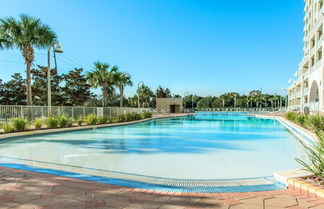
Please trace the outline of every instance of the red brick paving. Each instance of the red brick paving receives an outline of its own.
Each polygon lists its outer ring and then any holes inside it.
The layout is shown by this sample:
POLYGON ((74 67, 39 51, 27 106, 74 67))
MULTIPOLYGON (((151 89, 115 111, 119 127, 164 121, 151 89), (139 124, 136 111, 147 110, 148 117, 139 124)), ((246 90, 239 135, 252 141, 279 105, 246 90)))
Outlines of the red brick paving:
POLYGON ((296 191, 291 191, 285 190, 279 191, 259 192, 237 193, 199 193, 173 192, 153 191, 141 189, 123 187, 62 177, 25 171, 3 167, 0 167, 0 208, 51 209, 57 208, 60 209, 81 209, 85 208, 110 209, 180 209, 202 209, 200 208, 230 209, 324 209, 324 200, 301 194, 296 191))

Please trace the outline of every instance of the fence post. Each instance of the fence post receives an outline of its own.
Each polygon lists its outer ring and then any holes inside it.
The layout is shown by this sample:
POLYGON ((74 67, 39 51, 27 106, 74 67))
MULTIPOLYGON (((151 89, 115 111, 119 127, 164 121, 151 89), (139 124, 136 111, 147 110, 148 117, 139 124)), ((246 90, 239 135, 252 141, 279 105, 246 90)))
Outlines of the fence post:
POLYGON ((24 118, 23 111, 23 107, 22 106, 20 107, 21 113, 21 118, 24 118))
POLYGON ((83 107, 83 118, 85 118, 85 107, 83 107))
POLYGON ((72 105, 71 110, 72 108, 71 113, 73 120, 74 118, 74 107, 72 105))

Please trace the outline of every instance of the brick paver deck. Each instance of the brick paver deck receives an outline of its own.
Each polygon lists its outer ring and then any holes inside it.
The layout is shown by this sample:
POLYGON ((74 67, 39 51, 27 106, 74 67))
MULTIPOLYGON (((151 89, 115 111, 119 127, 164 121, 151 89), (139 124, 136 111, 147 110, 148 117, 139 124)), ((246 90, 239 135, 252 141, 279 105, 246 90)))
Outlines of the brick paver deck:
POLYGON ((55 208, 74 208, 78 209, 85 208, 100 208, 147 209, 192 209, 205 208, 228 209, 281 209, 285 208, 292 209, 324 209, 324 199, 316 199, 287 190, 279 191, 244 193, 181 193, 152 191, 133 188, 129 188, 86 181, 44 174, 29 172, 10 168, 0 167, 0 208, 42 208, 46 209, 55 208))

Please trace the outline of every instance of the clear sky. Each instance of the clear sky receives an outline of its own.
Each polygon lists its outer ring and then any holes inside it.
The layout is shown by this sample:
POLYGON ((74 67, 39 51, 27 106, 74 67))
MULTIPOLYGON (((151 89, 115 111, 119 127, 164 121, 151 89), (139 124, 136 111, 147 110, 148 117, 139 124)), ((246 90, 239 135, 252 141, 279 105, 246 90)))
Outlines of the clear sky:
MULTIPOLYGON (((65 53, 58 56, 58 66, 59 72, 64 73, 76 67, 82 67, 87 71, 92 69, 93 62, 98 60, 119 66, 122 71, 127 71, 132 75, 135 86, 126 88, 126 95, 131 95, 135 92, 138 81, 143 81, 147 85, 154 89, 159 85, 170 88, 173 93, 183 95, 187 92, 205 96, 210 95, 218 95, 223 92, 234 91, 246 94, 249 90, 262 88, 265 93, 284 93, 280 88, 288 86, 288 79, 292 78, 302 57, 303 21, 303 0, 90 0, 0 0, 0 16, 15 16, 24 13, 39 17, 57 33, 60 42, 65 53)), ((19 51, 15 50, 0 51, 0 79, 8 80, 13 73, 20 72, 25 76, 25 68, 23 59, 19 51)), ((46 50, 37 50, 35 64, 46 65, 46 50)))

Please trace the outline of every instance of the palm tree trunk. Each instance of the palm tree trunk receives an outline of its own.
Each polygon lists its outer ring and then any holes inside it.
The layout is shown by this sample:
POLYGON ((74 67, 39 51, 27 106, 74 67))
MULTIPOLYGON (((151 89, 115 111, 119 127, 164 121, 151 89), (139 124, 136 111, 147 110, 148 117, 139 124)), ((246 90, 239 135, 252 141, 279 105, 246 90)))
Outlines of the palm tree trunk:
POLYGON ((107 90, 108 86, 107 82, 104 82, 102 86, 103 101, 103 106, 107 106, 108 102, 108 88, 107 90))
POLYGON ((31 81, 31 74, 30 70, 31 64, 27 62, 26 65, 26 75, 27 73, 26 80, 26 85, 27 101, 27 105, 31 106, 32 104, 32 96, 31 81))
POLYGON ((124 91, 123 86, 120 86, 120 107, 123 107, 123 97, 124 91))

